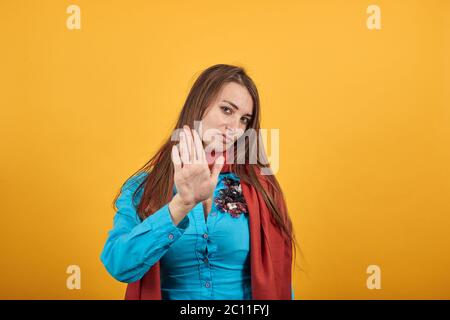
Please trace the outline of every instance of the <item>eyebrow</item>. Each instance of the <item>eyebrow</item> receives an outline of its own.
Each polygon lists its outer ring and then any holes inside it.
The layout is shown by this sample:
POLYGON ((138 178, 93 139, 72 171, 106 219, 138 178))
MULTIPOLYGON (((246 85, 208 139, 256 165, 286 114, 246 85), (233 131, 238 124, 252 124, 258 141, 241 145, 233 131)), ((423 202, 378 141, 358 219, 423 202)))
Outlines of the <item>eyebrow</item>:
MULTIPOLYGON (((239 107, 233 103, 227 100, 223 100, 223 102, 226 102, 233 106, 236 110, 239 110, 239 107)), ((244 115, 248 116, 252 117, 252 114, 247 113, 247 114, 244 115)))

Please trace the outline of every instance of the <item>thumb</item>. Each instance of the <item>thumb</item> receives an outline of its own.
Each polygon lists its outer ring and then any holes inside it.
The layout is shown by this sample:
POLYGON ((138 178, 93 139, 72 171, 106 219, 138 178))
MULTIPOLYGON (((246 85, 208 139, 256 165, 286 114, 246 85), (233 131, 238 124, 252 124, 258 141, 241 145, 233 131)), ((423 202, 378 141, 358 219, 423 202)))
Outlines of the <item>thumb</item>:
POLYGON ((223 157, 222 155, 217 158, 216 159, 213 165, 212 171, 211 173, 211 177, 215 179, 213 180, 217 180, 218 178, 219 173, 220 173, 222 168, 224 164, 224 155, 223 157))

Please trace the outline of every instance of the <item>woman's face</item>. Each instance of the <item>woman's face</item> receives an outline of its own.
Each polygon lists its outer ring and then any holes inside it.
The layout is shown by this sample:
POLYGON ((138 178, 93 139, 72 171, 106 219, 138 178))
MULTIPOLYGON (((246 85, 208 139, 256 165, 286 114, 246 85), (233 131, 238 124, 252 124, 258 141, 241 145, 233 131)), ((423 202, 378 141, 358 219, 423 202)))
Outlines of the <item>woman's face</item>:
POLYGON ((204 146, 210 151, 222 152, 230 148, 237 139, 243 134, 251 120, 253 112, 253 103, 252 98, 246 87, 234 82, 230 82, 223 85, 214 101, 207 108, 202 119, 202 138, 204 146))

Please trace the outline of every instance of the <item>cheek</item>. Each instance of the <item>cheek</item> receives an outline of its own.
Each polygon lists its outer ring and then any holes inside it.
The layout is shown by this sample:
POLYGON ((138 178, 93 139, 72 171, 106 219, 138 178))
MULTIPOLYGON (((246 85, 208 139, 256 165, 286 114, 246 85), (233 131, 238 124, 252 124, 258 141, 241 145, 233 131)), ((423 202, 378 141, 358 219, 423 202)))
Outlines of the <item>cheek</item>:
POLYGON ((239 127, 241 133, 242 133, 241 135, 244 133, 247 128, 248 125, 246 124, 241 124, 239 127))
POLYGON ((223 125, 225 123, 224 119, 224 115, 222 113, 215 110, 212 110, 209 115, 205 118, 204 123, 209 129, 220 129, 223 125))
POLYGON ((218 118, 217 120, 218 115, 214 115, 212 112, 202 119, 202 135, 203 133, 202 140, 203 142, 208 143, 212 142, 213 138, 211 137, 216 133, 216 129, 218 129, 218 118))
POLYGON ((243 124, 244 125, 240 125, 239 129, 237 131, 235 137, 236 135, 236 139, 242 138, 240 137, 244 135, 246 128, 247 130, 247 125, 243 124))

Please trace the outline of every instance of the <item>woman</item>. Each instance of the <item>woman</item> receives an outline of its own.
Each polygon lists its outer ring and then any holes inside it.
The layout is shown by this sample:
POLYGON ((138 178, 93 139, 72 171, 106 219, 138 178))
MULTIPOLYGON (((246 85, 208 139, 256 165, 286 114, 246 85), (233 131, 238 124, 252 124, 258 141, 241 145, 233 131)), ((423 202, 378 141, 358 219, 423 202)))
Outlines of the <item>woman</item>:
POLYGON ((261 170, 269 168, 263 147, 256 152, 258 141, 245 136, 245 132, 260 132, 260 109, 258 92, 254 83, 241 67, 221 64, 210 67, 201 73, 189 93, 172 135, 146 165, 125 182, 115 200, 116 212, 113 228, 110 232, 101 255, 101 260, 108 271, 115 279, 128 283, 125 299, 293 299, 291 276, 292 250, 296 243, 282 191, 274 175, 263 174, 261 170), (257 161, 246 161, 250 157, 256 154, 257 161))

